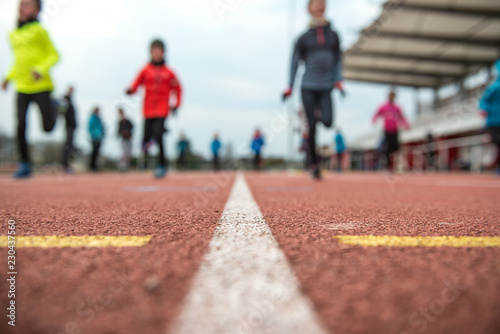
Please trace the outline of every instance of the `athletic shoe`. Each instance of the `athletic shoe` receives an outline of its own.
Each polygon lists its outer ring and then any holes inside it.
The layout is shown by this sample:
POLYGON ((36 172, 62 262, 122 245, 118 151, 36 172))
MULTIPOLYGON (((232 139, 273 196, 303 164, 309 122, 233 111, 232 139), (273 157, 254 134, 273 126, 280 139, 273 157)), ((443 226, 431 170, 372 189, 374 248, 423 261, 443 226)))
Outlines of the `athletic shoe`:
POLYGON ((17 171, 13 174, 13 178, 16 179, 25 179, 31 177, 32 173, 30 164, 28 163, 20 163, 17 171))
POLYGON ((165 177, 167 173, 167 169, 166 168, 162 166, 159 166, 155 169, 154 173, 154 177, 157 179, 161 179, 165 177))
POLYGON ((315 180, 320 180, 322 179, 321 174, 320 168, 319 166, 317 167, 313 167, 312 170, 312 178, 315 180))

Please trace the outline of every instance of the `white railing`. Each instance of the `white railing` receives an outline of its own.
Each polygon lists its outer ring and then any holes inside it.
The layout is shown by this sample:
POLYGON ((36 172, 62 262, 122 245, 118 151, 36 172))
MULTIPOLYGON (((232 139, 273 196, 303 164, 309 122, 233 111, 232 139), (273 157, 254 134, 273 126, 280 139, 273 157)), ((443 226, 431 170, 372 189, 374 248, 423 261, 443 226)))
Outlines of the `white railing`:
MULTIPOLYGON (((403 145, 395 160, 399 171, 406 171, 410 170, 417 171, 422 171, 427 168, 428 160, 428 154, 432 151, 434 155, 437 169, 443 171, 447 171, 451 169, 450 160, 450 150, 455 149, 460 149, 459 155, 467 164, 471 172, 480 172, 485 164, 484 161, 486 151, 492 152, 494 148, 487 136, 483 135, 472 136, 445 140, 436 140, 433 145, 433 149, 429 150, 429 144, 425 143, 413 146, 403 145), (411 156, 413 158, 411 163, 406 159, 411 156)), ((370 166, 376 162, 378 154, 376 150, 360 153, 362 157, 350 155, 350 166, 370 166)), ((375 168, 363 168, 370 170, 375 168)))

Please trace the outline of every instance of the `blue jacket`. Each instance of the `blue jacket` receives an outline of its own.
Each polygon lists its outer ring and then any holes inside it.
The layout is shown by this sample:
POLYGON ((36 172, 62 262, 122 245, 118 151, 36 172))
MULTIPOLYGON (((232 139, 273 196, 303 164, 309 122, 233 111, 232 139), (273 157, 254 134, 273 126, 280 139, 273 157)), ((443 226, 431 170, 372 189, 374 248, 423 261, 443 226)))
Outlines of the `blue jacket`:
POLYGON ((346 149, 344 139, 341 133, 337 133, 337 134, 335 137, 336 149, 337 153, 344 153, 346 149))
POLYGON ((289 87, 293 88, 294 83, 298 67, 302 60, 305 64, 305 72, 302 81, 302 89, 322 91, 329 91, 333 89, 335 82, 342 81, 342 55, 339 38, 336 32, 331 29, 330 24, 327 25, 311 28, 298 39, 294 50, 291 68, 289 87))
POLYGON ((88 129, 90 136, 93 141, 102 141, 105 136, 105 129, 101 120, 99 116, 94 114, 93 114, 89 120, 88 129))
POLYGON ((178 143, 178 151, 180 155, 184 155, 188 153, 190 150, 190 144, 188 140, 186 139, 181 139, 178 143))
POLYGON ((219 154, 219 150, 220 150, 222 146, 220 140, 218 139, 214 139, 211 146, 212 151, 213 155, 218 156, 219 154))
POLYGON ((494 83, 489 86, 486 90, 480 102, 479 108, 487 113, 486 127, 490 127, 495 126, 500 126, 500 60, 498 60, 495 65, 498 72, 497 77, 494 83))
POLYGON ((254 138, 251 145, 252 150, 257 154, 260 154, 261 150, 265 143, 263 137, 259 136, 261 137, 254 137, 254 138))

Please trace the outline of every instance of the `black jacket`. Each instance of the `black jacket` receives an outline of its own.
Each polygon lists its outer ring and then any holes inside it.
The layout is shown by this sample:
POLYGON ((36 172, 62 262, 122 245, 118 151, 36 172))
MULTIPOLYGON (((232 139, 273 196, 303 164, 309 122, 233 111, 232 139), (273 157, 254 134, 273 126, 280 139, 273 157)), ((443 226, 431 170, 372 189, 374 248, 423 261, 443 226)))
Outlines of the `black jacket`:
POLYGON ((312 90, 327 91, 333 89, 335 82, 342 81, 342 55, 339 38, 336 32, 331 29, 330 24, 310 29, 299 38, 295 46, 292 62, 290 80, 290 86, 292 89, 299 64, 302 60, 305 64, 305 73, 302 80, 302 89, 312 90))

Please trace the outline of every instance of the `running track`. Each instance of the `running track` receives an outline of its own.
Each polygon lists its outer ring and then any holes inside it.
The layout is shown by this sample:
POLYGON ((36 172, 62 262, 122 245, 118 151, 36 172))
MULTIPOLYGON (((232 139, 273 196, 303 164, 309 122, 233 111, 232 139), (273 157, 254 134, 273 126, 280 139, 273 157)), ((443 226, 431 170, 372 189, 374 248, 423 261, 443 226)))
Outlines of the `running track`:
MULTIPOLYGON (((187 173, 170 175, 166 180, 154 181, 146 174, 61 176, 40 174, 30 181, 15 182, 5 177, 0 177, 0 235, 7 236, 7 221, 16 220, 18 240, 16 301, 17 309, 16 328, 8 326, 5 315, 1 314, 0 333, 305 333, 437 333, 492 334, 500 332, 500 179, 486 175, 404 175, 389 177, 379 174, 329 175, 319 184, 302 174, 275 173, 217 174, 187 173), (57 248, 59 242, 81 247, 57 248), (376 246, 367 245, 365 236, 376 246)), ((0 283, 0 308, 6 310, 8 285, 4 278, 0 283)), ((0 270, 3 279, 8 270, 6 248, 2 248, 0 270)))

